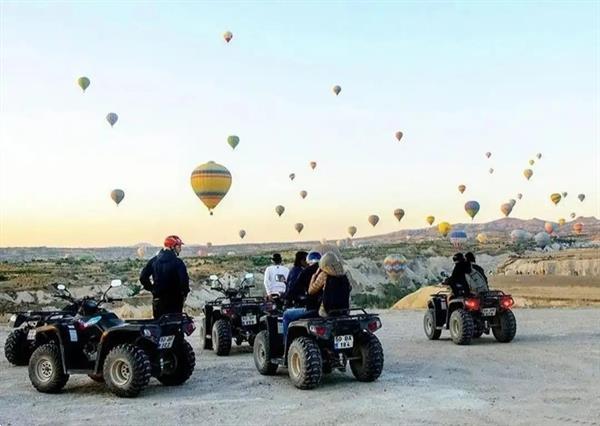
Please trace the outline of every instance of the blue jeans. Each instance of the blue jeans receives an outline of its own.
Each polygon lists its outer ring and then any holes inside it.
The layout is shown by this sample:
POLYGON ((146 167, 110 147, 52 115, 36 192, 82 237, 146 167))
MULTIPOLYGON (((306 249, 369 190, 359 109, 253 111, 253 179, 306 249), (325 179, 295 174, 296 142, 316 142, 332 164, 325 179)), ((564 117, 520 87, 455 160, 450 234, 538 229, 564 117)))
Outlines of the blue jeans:
POLYGON ((284 342, 286 342, 287 335, 289 324, 294 321, 300 319, 307 314, 307 310, 304 308, 291 308, 285 310, 283 314, 283 334, 284 342))

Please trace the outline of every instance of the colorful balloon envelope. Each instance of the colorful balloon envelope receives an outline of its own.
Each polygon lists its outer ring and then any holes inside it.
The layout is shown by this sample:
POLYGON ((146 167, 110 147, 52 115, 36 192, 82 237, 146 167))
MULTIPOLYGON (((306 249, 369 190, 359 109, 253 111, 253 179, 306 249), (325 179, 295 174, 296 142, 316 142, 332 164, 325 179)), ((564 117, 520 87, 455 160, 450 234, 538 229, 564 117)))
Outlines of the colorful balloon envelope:
POLYGON ((509 216, 513 208, 513 206, 509 203, 505 203, 500 206, 500 208, 501 212, 507 217, 509 216))
POLYGON ((511 204, 512 208, 513 206, 513 209, 516 204, 516 200, 515 199, 512 199, 508 200, 508 203, 511 204))
POLYGON ((585 194, 581 193, 582 194, 578 194, 578 198, 580 202, 583 202, 586 197, 585 194))
POLYGON ((246 235, 246 231, 242 229, 242 230, 239 231, 238 234, 241 239, 245 239, 244 238, 246 235))
POLYGON ((228 136, 227 141, 227 143, 232 147, 230 148, 235 149, 239 143, 240 140, 238 136, 234 135, 228 136))
POLYGON ((562 192, 561 194, 563 198, 563 199, 567 197, 568 193, 569 192, 562 192))
POLYGON ((550 234, 550 235, 554 233, 557 229, 556 230, 556 225, 550 222, 546 222, 544 226, 544 231, 545 229, 546 233, 550 234))
POLYGON ((292 182, 294 180, 296 176, 295 173, 291 173, 289 176, 289 178, 292 182))
POLYGON ((312 161, 309 163, 312 170, 314 170, 316 168, 317 164, 315 161, 312 161))
POLYGON ((529 160, 529 165, 532 166, 535 164, 535 161, 532 159, 529 160))
POLYGON ((491 157, 492 153, 490 152, 486 152, 485 154, 486 158, 490 159, 489 158, 491 157))
POLYGON ((494 169, 492 168, 489 169, 489 174, 493 174, 494 173, 494 169))
POLYGON ((575 212, 571 212, 573 213, 570 213, 570 218, 574 219, 576 217, 576 213, 575 212))
POLYGON ((145 256, 145 247, 141 246, 137 248, 136 253, 139 258, 144 258, 145 256))
POLYGON ((533 173, 534 172, 530 169, 525 169, 523 172, 523 174, 526 178, 528 180, 532 177, 533 173))
POLYGON ((427 216, 426 218, 426 222, 431 226, 434 222, 435 221, 435 217, 433 216, 427 216))
POLYGON ((224 40, 228 43, 232 40, 233 36, 232 32, 228 31, 226 31, 223 35, 224 40))
POLYGON ((522 243, 530 239, 532 235, 528 232, 523 230, 517 229, 518 230, 513 230, 510 234, 511 240, 516 243, 522 243))
POLYGON ((536 156, 538 160, 542 158, 542 153, 538 153, 536 156))
POLYGON ((560 202, 562 198, 561 194, 557 193, 554 193, 550 195, 550 197, 551 201, 556 205, 560 202))
POLYGON ((480 209, 480 204, 476 201, 472 200, 465 203, 464 208, 467 213, 471 218, 472 219, 476 216, 480 209))
POLYGON ((466 188, 466 186, 461 184, 461 185, 458 186, 458 189, 461 194, 463 194, 465 192, 466 188))
POLYGON ((89 88, 90 82, 89 78, 83 76, 79 78, 78 77, 77 83, 84 93, 88 86, 89 88))
POLYGON ((523 196, 523 195, 522 193, 518 193, 517 195, 517 199, 521 200, 523 196))
POLYGON ((479 233, 476 237, 477 241, 482 244, 486 243, 488 239, 486 234, 484 233, 479 233))
POLYGON ((438 232, 444 237, 446 237, 450 231, 452 227, 451 226, 448 222, 442 222, 438 224, 438 232))
POLYGON ((404 210, 399 208, 394 210, 394 215, 397 219, 399 222, 403 218, 405 214, 404 210))
POLYGON ((277 205, 279 206, 276 206, 275 210, 278 216, 281 217, 281 216, 284 212, 285 211, 285 207, 281 205, 277 205))
POLYGON ((332 89, 335 95, 338 96, 341 91, 342 90, 340 86, 338 85, 334 85, 332 89))
POLYGON ((450 234, 450 241, 455 249, 461 249, 463 245, 468 239, 466 232, 462 230, 455 230, 457 231, 452 231, 450 234))
POLYGON ((299 235, 301 233, 304 227, 305 226, 301 223, 297 223, 294 225, 294 229, 298 232, 299 235))
POLYGON ((374 227, 378 224, 379 221, 379 217, 376 215, 370 215, 368 218, 368 222, 374 227))
POLYGON ((407 261, 405 257, 400 255, 392 254, 384 258, 383 266, 386 273, 391 280, 397 280, 402 277, 407 267, 407 261))
POLYGON ((403 136, 403 132, 399 131, 398 130, 395 134, 396 139, 400 142, 403 136))
POLYGON ((116 189, 112 190, 110 195, 112 200, 116 203, 117 207, 120 203, 124 198, 125 194, 123 190, 119 189, 116 189))
POLYGON ((561 227, 565 225, 566 224, 566 220, 564 218, 560 218, 558 221, 559 226, 561 227))
POLYGON ((112 127, 115 125, 119 118, 117 114, 113 112, 111 112, 107 114, 106 119, 107 121, 110 125, 112 127))
POLYGON ((575 234, 580 235, 583 231, 584 225, 581 223, 575 223, 572 228, 575 233, 575 234))
POLYGON ((357 231, 357 227, 353 226, 351 226, 347 228, 347 231, 350 236, 350 237, 354 237, 357 231))
POLYGON ((192 172, 190 182, 195 194, 204 204, 208 209, 212 216, 213 210, 222 200, 230 189, 232 182, 231 174, 227 168, 213 161, 209 161, 196 167, 192 172))
POLYGON ((300 190, 300 195, 302 199, 305 199, 308 193, 306 192, 308 191, 303 190, 301 192, 300 190))

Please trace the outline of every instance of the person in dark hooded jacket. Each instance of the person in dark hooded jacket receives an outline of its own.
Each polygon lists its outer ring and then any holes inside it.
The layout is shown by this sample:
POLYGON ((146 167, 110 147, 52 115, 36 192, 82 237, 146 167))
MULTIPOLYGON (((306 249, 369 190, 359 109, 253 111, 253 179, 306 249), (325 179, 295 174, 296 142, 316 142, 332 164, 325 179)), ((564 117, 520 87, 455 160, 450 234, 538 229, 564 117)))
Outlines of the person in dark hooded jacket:
POLYGON ((469 287, 465 275, 471 272, 471 266, 462 253, 457 253, 452 257, 455 265, 451 275, 444 282, 444 284, 450 286, 452 290, 452 295, 456 297, 469 295, 469 287))
POLYGON ((153 315, 156 320, 163 315, 171 313, 182 313, 185 300, 190 290, 189 285, 189 278, 185 264, 179 257, 183 243, 179 237, 173 235, 167 237, 164 243, 164 247, 157 255, 150 259, 146 265, 142 270, 140 276, 140 281, 145 290, 152 292, 153 298, 153 315))

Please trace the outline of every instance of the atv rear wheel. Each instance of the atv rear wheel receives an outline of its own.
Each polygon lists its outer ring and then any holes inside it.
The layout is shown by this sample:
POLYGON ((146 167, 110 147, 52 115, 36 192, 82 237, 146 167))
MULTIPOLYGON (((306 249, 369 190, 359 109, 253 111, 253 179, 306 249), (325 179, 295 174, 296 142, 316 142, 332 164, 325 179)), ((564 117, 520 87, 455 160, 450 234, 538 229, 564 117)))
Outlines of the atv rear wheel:
POLYGON ((483 321, 479 320, 474 320, 473 337, 474 339, 479 338, 483 335, 484 331, 484 326, 483 321))
POLYGON ((255 365, 259 373, 263 375, 272 375, 276 374, 278 366, 270 361, 271 359, 270 343, 267 331, 262 329, 255 338, 253 349, 253 356, 255 365))
POLYGON ((295 386, 300 389, 312 389, 317 387, 321 382, 323 376, 322 367, 322 358, 319 346, 314 340, 308 337, 299 337, 294 340, 290 346, 288 353, 288 370, 289 376, 295 386))
POLYGON ((147 354, 140 348, 131 344, 123 344, 113 347, 104 360, 103 373, 107 387, 116 395, 122 397, 136 397, 140 392, 148 383, 151 376, 151 365, 147 354))
POLYGON ((200 335, 200 348, 204 350, 212 350, 213 348, 211 339, 207 337, 206 332, 206 318, 203 318, 201 322, 199 331, 200 335))
POLYGON ((358 342, 353 349, 353 357, 357 358, 350 361, 350 367, 353 374, 357 380, 365 382, 371 382, 377 379, 380 375, 383 369, 384 361, 383 349, 379 340, 374 334, 368 333, 364 333, 358 337, 358 342))
POLYGON ((457 309, 451 314, 449 326, 451 337, 454 343, 460 345, 467 345, 471 343, 474 331, 474 323, 471 314, 463 309, 457 309))
POLYGON ((226 356, 230 354, 232 343, 232 333, 231 326, 229 322, 221 319, 216 321, 213 325, 212 334, 212 344, 215 351, 218 356, 226 356))
POLYGON ((515 316, 511 310, 507 310, 499 313, 499 326, 493 327, 492 331, 497 341, 503 343, 507 343, 513 340, 516 334, 517 325, 515 316))
POLYGON ((5 342, 4 350, 6 359, 12 364, 18 366, 28 365, 29 359, 33 352, 32 344, 27 340, 28 329, 21 328, 12 331, 8 336, 5 342))
POLYGON ((64 373, 63 365, 59 348, 55 343, 40 345, 33 353, 29 361, 28 373, 32 384, 39 392, 50 393, 55 393, 60 391, 66 384, 70 376, 64 373))
POLYGON ((424 316, 423 324, 424 326, 424 330, 426 335, 429 340, 438 340, 441 335, 441 330, 436 329, 436 323, 433 309, 428 309, 424 316))
POLYGON ((163 358, 170 363, 170 368, 167 373, 163 373, 158 379, 163 385, 170 386, 176 386, 185 383, 193 373, 195 366, 195 354, 191 345, 184 338, 170 350, 164 353, 163 358))

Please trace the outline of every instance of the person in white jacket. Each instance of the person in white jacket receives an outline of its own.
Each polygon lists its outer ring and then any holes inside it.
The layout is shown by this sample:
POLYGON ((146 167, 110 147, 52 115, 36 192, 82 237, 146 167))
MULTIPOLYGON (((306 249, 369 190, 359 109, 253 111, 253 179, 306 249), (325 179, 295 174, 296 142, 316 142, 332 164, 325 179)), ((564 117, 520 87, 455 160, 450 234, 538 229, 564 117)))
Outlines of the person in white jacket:
POLYGON ((281 264, 283 259, 279 253, 275 253, 272 257, 273 265, 266 268, 264 275, 264 284, 267 297, 272 298, 272 296, 281 296, 285 293, 289 269, 281 264))

